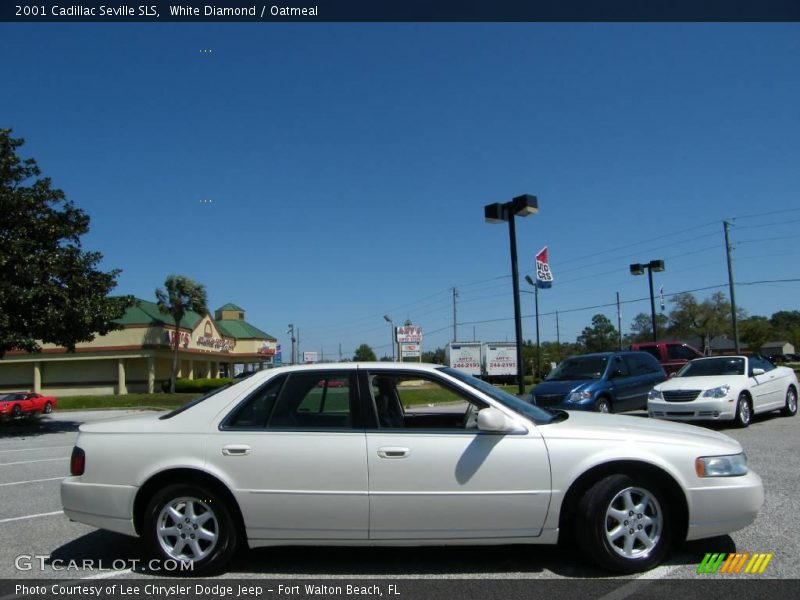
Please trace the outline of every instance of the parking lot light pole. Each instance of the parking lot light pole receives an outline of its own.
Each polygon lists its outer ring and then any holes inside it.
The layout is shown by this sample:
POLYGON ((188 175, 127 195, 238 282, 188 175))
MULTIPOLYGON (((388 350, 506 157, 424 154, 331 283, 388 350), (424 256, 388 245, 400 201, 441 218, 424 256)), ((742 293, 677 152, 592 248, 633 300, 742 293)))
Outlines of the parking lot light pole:
POLYGON ((395 346, 394 325, 392 319, 388 315, 384 315, 383 319, 390 324, 390 333, 392 352, 392 361, 395 362, 395 346))
POLYGON ((648 263, 642 264, 640 263, 630 264, 630 273, 635 276, 642 275, 646 269, 648 273, 651 313, 652 329, 653 342, 657 342, 657 327, 652 273, 665 271, 664 260, 652 260, 648 263))
POLYGON ((515 216, 524 217, 538 212, 538 201, 536 196, 526 194, 516 197, 507 203, 496 203, 485 205, 484 210, 485 221, 491 223, 497 223, 505 221, 509 222, 509 232, 512 269, 512 277, 516 342, 518 394, 523 395, 525 391, 524 378, 524 369, 522 357, 522 331, 520 301, 515 223, 515 216))

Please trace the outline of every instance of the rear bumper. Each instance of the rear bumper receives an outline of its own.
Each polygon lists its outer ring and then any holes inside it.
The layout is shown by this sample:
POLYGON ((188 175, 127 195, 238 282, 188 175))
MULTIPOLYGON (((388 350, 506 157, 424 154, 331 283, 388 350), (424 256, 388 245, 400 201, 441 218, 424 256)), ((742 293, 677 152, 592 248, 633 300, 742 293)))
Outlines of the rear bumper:
POLYGON ((135 496, 138 488, 131 486, 111 485, 83 483, 80 477, 71 477, 64 480, 61 485, 61 499, 64 512, 71 520, 94 526, 99 528, 134 536, 137 535, 133 521, 133 508, 135 496))
POLYGON ((705 486, 701 488, 692 488, 688 490, 689 511, 690 513, 687 540, 701 539, 731 533, 750 525, 755 519, 764 502, 764 492, 761 478, 752 471, 741 477, 715 478, 713 486, 705 486))

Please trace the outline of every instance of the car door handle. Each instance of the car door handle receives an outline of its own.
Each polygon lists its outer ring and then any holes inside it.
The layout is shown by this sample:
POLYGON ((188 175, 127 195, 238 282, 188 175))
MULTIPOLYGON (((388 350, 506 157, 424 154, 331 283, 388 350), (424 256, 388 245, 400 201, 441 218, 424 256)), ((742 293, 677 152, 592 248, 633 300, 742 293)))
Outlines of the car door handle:
POLYGON ((251 451, 251 447, 246 445, 227 445, 222 448, 222 454, 228 456, 241 456, 248 455, 251 451))
POLYGON ((405 458, 410 455, 410 449, 403 447, 382 447, 377 450, 378 456, 382 458, 392 459, 405 458))

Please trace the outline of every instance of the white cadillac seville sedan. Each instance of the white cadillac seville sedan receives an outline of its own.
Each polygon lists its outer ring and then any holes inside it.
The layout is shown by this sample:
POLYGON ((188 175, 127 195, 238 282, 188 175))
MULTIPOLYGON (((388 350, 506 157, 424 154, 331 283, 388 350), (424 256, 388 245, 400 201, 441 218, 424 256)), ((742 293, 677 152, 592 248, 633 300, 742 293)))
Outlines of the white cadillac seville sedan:
POLYGON ((787 367, 777 367, 766 359, 758 356, 719 356, 692 360, 670 379, 656 386, 648 394, 648 412, 651 417, 673 420, 734 420, 738 426, 745 427, 749 425, 754 414, 779 410, 786 416, 794 416, 797 412, 798 380, 794 371, 787 367))
POLYGON ((61 484, 62 504, 69 519, 142 538, 149 558, 192 562, 194 575, 222 569, 240 545, 409 545, 549 543, 564 541, 578 545, 587 557, 611 572, 628 573, 649 569, 659 563, 676 542, 730 533, 753 522, 764 498, 761 479, 749 469, 741 445, 725 435, 690 426, 626 416, 545 410, 526 403, 486 383, 447 367, 401 363, 349 363, 284 367, 258 373, 170 412, 82 425, 71 459, 71 476, 61 484))

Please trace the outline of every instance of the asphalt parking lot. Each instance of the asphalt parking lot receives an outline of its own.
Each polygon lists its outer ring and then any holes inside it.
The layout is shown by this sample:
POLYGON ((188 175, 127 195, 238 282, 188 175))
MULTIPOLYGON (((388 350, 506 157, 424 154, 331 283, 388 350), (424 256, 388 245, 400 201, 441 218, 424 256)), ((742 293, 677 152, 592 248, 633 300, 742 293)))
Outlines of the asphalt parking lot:
MULTIPOLYGON (((0 424, 0 574, 0 578, 35 579, 59 579, 152 578, 149 573, 139 571, 134 561, 140 557, 138 540, 69 521, 60 510, 59 483, 68 473, 70 454, 80 423, 130 414, 130 411, 90 411, 82 412, 58 412, 31 424, 0 424), (102 566, 93 570, 76 568, 89 560, 102 566)), ((402 548, 274 548, 243 551, 223 578, 248 579, 336 578, 539 579, 608 578, 605 574, 586 564, 573 550, 546 546, 506 546, 500 547, 402 548)), ((759 578, 800 578, 800 494, 800 469, 797 462, 800 448, 800 417, 786 418, 775 413, 755 418, 750 428, 714 427, 741 441, 748 455, 751 467, 763 477, 767 501, 754 525, 731 535, 686 544, 671 555, 664 565, 639 578, 650 579, 666 578, 697 579, 696 569, 706 552, 750 552, 775 553, 765 573, 759 578)))

